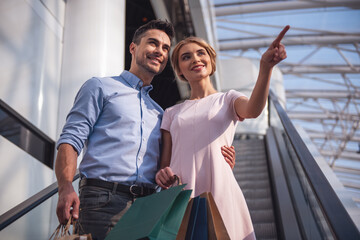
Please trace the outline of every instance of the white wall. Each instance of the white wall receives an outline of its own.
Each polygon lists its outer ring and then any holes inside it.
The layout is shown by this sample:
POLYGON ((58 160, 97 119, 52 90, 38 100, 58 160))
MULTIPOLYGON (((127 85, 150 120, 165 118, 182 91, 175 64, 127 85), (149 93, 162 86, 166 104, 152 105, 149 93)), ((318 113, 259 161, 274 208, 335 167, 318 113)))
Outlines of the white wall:
MULTIPOLYGON (((227 91, 233 89, 243 93, 248 97, 250 97, 258 76, 259 70, 259 63, 245 58, 237 57, 239 58, 223 59, 219 60, 221 68, 221 76, 220 80, 221 86, 222 91, 227 91)), ((267 104, 259 117, 255 119, 247 119, 242 122, 239 122, 236 132, 238 133, 251 134, 260 134, 264 135, 268 126, 268 115, 267 104)), ((283 78, 282 74, 276 66, 273 70, 271 80, 270 87, 279 97, 281 103, 285 103, 285 92, 283 84, 283 78)))
MULTIPOLYGON (((68 112, 72 105, 76 93, 85 80, 93 76, 119 75, 124 68, 125 20, 125 0, 72 0, 68 1, 60 0, 0 0, 0 69, 1 75, 0 98, 56 142, 68 112)), ((0 136, 0 152, 1 156, 0 167, 0 215, 56 181, 53 170, 47 167, 4 138, 0 136)), ((44 204, 41 209, 37 210, 0 232, 0 239, 48 239, 58 222, 54 211, 57 199, 55 195, 55 200, 51 200, 44 204)))

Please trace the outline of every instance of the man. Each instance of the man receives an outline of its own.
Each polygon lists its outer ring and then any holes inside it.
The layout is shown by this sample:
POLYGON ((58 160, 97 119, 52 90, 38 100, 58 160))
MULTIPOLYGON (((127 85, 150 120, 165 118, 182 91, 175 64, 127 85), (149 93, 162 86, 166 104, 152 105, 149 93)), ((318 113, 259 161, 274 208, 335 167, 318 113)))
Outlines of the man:
POLYGON ((106 235, 131 205, 135 198, 145 196, 155 192, 155 182, 154 178, 158 168, 161 138, 160 127, 163 111, 160 106, 150 98, 149 91, 153 88, 150 84, 154 76, 162 72, 167 63, 174 31, 173 27, 169 22, 158 20, 153 20, 139 28, 135 33, 129 48, 132 57, 130 70, 123 72, 119 77, 93 78, 85 82, 79 91, 57 144, 58 152, 55 167, 59 188, 59 197, 57 211, 59 221, 64 224, 71 216, 75 219, 79 218, 77 227, 81 233, 91 233, 94 239, 103 239, 106 235), (78 197, 72 186, 72 182, 76 169, 78 156, 84 147, 84 155, 79 167, 81 175, 80 186, 80 196, 78 197))

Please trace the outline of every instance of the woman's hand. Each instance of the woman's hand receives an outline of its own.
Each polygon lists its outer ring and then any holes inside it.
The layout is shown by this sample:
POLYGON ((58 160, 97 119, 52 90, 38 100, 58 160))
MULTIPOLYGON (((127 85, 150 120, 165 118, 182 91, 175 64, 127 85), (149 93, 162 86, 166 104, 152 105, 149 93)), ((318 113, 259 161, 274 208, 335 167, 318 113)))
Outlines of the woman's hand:
POLYGON ((158 185, 164 189, 167 189, 174 184, 176 180, 176 176, 173 173, 171 168, 170 167, 166 167, 162 169, 161 169, 156 173, 155 180, 158 185))
POLYGON ((227 146, 223 146, 222 148, 221 146, 221 151, 223 156, 224 156, 225 161, 230 165, 231 169, 233 169, 235 165, 236 153, 234 149, 234 146, 229 147, 227 146))
POLYGON ((285 49, 285 47, 281 42, 281 41, 290 27, 288 24, 280 33, 278 36, 272 43, 265 53, 262 55, 261 62, 267 64, 267 66, 271 68, 283 60, 287 57, 285 49))

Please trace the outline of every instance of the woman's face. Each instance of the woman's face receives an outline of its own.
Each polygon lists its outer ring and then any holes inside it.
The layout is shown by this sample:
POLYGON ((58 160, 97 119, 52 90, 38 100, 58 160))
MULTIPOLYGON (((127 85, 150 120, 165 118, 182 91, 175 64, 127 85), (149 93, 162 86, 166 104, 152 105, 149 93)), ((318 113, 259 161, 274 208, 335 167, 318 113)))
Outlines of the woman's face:
POLYGON ((195 43, 188 43, 181 47, 179 51, 179 71, 178 75, 183 75, 189 82, 194 81, 201 80, 209 77, 212 71, 211 60, 209 55, 206 50, 206 49, 195 43))

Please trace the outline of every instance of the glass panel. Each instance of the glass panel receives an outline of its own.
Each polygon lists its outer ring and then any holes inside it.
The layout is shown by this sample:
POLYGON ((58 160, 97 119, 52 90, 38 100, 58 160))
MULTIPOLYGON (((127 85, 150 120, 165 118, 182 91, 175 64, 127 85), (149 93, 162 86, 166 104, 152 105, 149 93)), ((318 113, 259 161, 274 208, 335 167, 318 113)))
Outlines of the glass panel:
POLYGON ((54 151, 55 143, 51 139, 47 137, 38 129, 18 114, 6 104, 0 100, 0 135, 1 135, 13 143, 17 146, 25 151, 35 158, 49 167, 53 169, 53 165, 54 151))
POLYGON ((306 239, 334 239, 334 238, 318 201, 305 174, 301 164, 285 132, 282 124, 272 101, 270 107, 270 124, 277 129, 278 134, 277 135, 277 139, 279 146, 284 145, 285 147, 279 149, 281 152, 283 166, 289 189, 300 227, 306 239))
POLYGON ((308 236, 312 239, 315 231, 319 231, 322 239, 334 239, 332 233, 326 220, 326 217, 322 211, 319 203, 315 195, 307 178, 299 160, 286 134, 283 135, 285 142, 290 158, 292 162, 292 166, 288 166, 294 168, 298 181, 301 187, 303 196, 307 204, 307 209, 304 209, 300 201, 297 197, 300 193, 292 190, 293 199, 295 199, 295 205, 298 209, 299 216, 304 215, 303 223, 303 227, 306 234, 308 236), (309 224, 314 221, 317 224, 309 224), (317 227, 317 229, 313 228, 317 227))
MULTIPOLYGON (((59 223, 58 222, 56 214, 56 208, 58 197, 57 192, 56 194, 35 208, 13 223, 8 226, 0 232, 0 239, 15 239, 19 240, 36 239, 49 239, 51 235, 55 230, 59 223)), ((78 191, 78 184, 79 180, 75 180, 73 184, 75 191, 78 191)), ((69 230, 72 232, 72 229, 69 230)))

